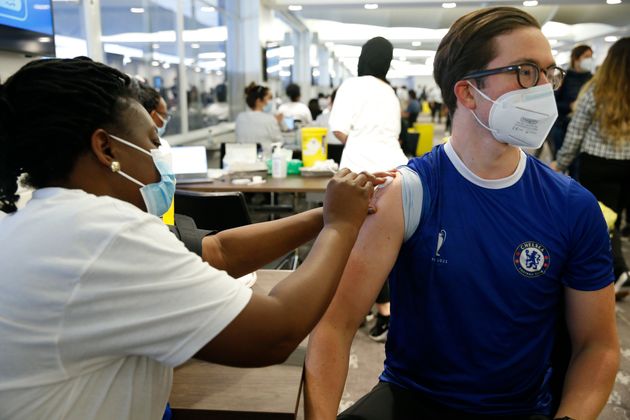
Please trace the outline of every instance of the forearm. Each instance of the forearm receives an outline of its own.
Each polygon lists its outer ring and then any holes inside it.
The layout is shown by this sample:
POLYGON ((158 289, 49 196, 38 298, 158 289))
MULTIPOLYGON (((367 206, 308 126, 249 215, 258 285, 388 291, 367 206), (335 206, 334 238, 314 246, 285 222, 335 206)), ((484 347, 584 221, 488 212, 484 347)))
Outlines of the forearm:
POLYGON ((557 153, 557 158, 556 160, 558 169, 562 171, 566 170, 571 164, 579 152, 583 139, 584 132, 577 132, 577 128, 570 125, 566 135, 562 147, 557 153))
POLYGON ((230 275, 237 277, 251 272, 276 259, 312 239, 321 231, 323 225, 322 208, 317 208, 299 214, 274 221, 254 224, 223 231, 213 236, 203 238, 203 259, 216 268, 227 271, 230 275))
POLYGON ((271 291, 269 295, 281 301, 287 317, 294 323, 300 325, 297 338, 300 342, 306 334, 312 330, 323 315, 334 295, 358 233, 358 227, 348 225, 341 228, 326 226, 321 232, 310 251, 308 257, 295 272, 288 277, 292 280, 280 283, 271 291))
POLYGON ((599 343, 587 346, 573 356, 565 380, 561 403, 555 417, 568 416, 580 420, 596 419, 606 403, 613 386, 619 363, 619 350, 617 346, 608 346, 599 343))
POLYGON ((307 356, 305 364, 305 418, 309 420, 319 420, 334 419, 337 414, 348 371, 349 351, 354 333, 345 331, 341 334, 338 333, 339 326, 335 326, 328 322, 320 322, 310 336, 307 356))

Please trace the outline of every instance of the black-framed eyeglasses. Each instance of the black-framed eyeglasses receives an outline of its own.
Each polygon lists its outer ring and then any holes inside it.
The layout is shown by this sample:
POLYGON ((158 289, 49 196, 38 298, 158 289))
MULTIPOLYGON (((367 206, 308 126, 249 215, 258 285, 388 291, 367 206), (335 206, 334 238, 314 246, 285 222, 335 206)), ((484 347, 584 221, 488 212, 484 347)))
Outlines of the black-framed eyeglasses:
POLYGON ((164 121, 168 122, 171 118, 171 114, 169 113, 164 114, 156 110, 156 112, 164 121))
POLYGON ((562 84, 566 72, 562 69, 554 65, 544 69, 533 63, 522 63, 498 68, 476 71, 470 73, 464 76, 462 80, 476 79, 496 74, 511 72, 515 72, 519 85, 523 88, 535 87, 538 83, 541 71, 552 85, 553 90, 559 89, 562 84))

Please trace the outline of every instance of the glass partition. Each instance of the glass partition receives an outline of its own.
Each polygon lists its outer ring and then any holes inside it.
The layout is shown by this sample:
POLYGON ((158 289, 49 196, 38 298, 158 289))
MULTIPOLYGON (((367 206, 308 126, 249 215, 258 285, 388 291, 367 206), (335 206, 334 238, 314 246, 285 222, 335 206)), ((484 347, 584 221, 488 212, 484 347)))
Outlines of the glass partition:
POLYGON ((186 90, 188 110, 188 124, 191 131, 196 130, 225 121, 229 121, 229 109, 226 84, 226 43, 228 34, 224 12, 217 6, 216 2, 207 0, 190 0, 185 3, 184 13, 185 17, 184 26, 185 58, 187 82, 186 90))

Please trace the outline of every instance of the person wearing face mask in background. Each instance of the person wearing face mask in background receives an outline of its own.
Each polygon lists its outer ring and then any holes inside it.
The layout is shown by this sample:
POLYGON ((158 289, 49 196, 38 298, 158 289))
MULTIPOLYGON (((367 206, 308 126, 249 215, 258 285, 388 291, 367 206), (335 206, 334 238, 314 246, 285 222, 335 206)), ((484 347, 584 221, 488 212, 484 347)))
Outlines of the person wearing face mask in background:
POLYGON ((616 278, 617 297, 621 298, 629 293, 620 289, 630 276, 628 265, 623 256, 620 244, 622 213, 630 194, 630 38, 626 37, 619 40, 611 46, 605 59, 593 78, 585 84, 576 102, 574 114, 568 127, 563 147, 557 152, 557 161, 552 163, 552 167, 560 171, 566 171, 577 158, 581 161, 578 167, 579 182, 594 194, 597 199, 617 213, 618 217, 612 235, 614 267, 616 278))
POLYGON ((271 144, 277 142, 282 142, 283 138, 280 129, 280 124, 283 118, 283 114, 272 115, 273 109, 272 95, 269 88, 252 82, 245 90, 245 99, 249 109, 239 114, 236 119, 235 124, 235 129, 236 139, 238 143, 260 143, 263 148, 263 158, 269 158, 271 154, 271 144))
MULTIPOLYGON (((566 72, 565 78, 561 87, 555 91, 555 95, 558 112, 558 117, 550 134, 552 145, 553 159, 555 159, 559 150, 562 146, 571 117, 574 110, 576 100, 582 86, 592 78, 594 69, 593 51, 588 45, 578 45, 572 49, 571 54, 569 67, 566 72)), ((572 168, 571 175, 575 175, 576 171, 572 168)))
POLYGON ((158 217, 170 206, 174 190, 174 180, 153 121, 130 88, 129 77, 115 69, 81 56, 74 59, 32 60, 0 85, 0 209, 8 213, 0 222, 0 267, 0 416, 3 420, 26 419, 161 419, 172 384, 173 368, 192 357, 233 366, 261 366, 283 362, 306 336, 330 302, 361 224, 367 216, 373 186, 385 180, 341 169, 328 184, 323 207, 278 220, 226 230, 202 239, 202 258, 186 250, 158 217), (257 294, 234 279, 255 270, 317 236, 308 258, 268 295, 257 294), (28 183, 36 189, 27 205, 17 210, 16 178, 26 172, 28 183))
POLYGON ((290 83, 286 88, 285 93, 289 97, 290 101, 279 106, 278 111, 280 113, 285 117, 289 117, 303 126, 310 124, 314 119, 308 106, 301 102, 300 103, 301 95, 301 91, 300 86, 294 83, 290 83))
POLYGON ((553 91, 562 84, 563 70, 556 67, 550 46, 534 16, 514 7, 498 7, 477 10, 458 18, 441 41, 434 60, 434 77, 452 116, 453 131, 449 142, 399 168, 393 183, 378 189, 374 200, 380 210, 363 225, 332 303, 310 337, 306 363, 306 419, 328 419, 336 415, 348 369, 349 351, 356 329, 386 278, 390 279, 391 313, 384 369, 375 388, 340 415, 338 419, 410 419, 471 420, 596 419, 608 399, 619 364, 619 343, 616 331, 612 260, 606 222, 594 196, 574 180, 558 173, 520 149, 541 147, 557 115, 553 91), (570 350, 556 354, 557 344, 570 344, 570 350))
POLYGON ((166 102, 160 95, 157 90, 148 85, 145 81, 137 78, 132 78, 132 90, 136 95, 137 99, 147 111, 151 117, 157 129, 158 135, 162 139, 165 135, 166 129, 171 117, 168 111, 166 102))

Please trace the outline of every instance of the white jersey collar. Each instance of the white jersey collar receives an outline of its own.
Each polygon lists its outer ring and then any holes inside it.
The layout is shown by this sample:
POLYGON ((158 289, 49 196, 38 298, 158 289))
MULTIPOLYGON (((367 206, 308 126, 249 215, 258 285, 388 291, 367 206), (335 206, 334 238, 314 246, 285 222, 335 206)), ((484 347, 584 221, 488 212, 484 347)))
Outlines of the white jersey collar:
POLYGON ((480 177, 475 174, 468 168, 465 165, 454 150, 449 140, 444 146, 444 150, 447 156, 458 172, 468 181, 480 187, 490 189, 500 189, 510 187, 520 180, 525 170, 527 161, 527 156, 523 151, 519 149, 520 154, 520 158, 515 172, 505 178, 497 179, 485 179, 480 177))

